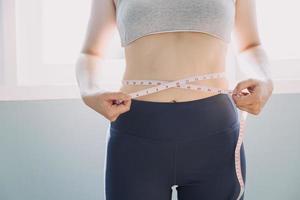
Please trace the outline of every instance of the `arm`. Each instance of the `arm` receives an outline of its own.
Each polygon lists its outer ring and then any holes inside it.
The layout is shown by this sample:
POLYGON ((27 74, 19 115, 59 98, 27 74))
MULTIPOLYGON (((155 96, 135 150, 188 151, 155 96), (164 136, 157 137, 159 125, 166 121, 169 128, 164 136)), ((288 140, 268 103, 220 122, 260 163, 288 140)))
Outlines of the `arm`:
POLYGON ((112 37, 113 32, 116 27, 115 14, 115 8, 113 0, 93 0, 92 3, 91 12, 85 37, 85 40, 81 51, 76 63, 76 78, 82 97, 90 94, 104 92, 105 90, 99 83, 99 79, 101 70, 106 64, 107 61, 104 57, 106 47, 109 41, 112 37))
POLYGON ((258 32, 256 15, 255 4, 255 0, 237 0, 236 5, 236 17, 234 31, 235 40, 237 45, 238 51, 238 60, 240 64, 240 68, 246 77, 249 77, 263 79, 271 79, 271 74, 269 68, 270 67, 268 58, 266 53, 261 43, 258 32))
POLYGON ((268 57, 261 43, 258 32, 255 5, 255 0, 236 0, 236 15, 234 31, 234 38, 237 46, 238 52, 237 56, 240 69, 244 76, 248 78, 247 80, 239 82, 233 92, 234 92, 233 98, 240 109, 254 114, 258 114, 270 96, 273 90, 273 83, 270 70, 270 65, 268 57), (249 91, 246 93, 242 92, 245 88, 249 91))
POLYGON ((130 109, 131 101, 131 96, 120 91, 114 92, 108 92, 100 83, 101 69, 107 65, 107 61, 104 57, 106 47, 112 38, 113 32, 116 27, 115 12, 115 6, 113 0, 93 0, 90 18, 83 47, 77 60, 75 70, 77 83, 79 87, 82 98, 85 104, 92 108, 94 110, 98 112, 111 121, 115 121, 121 113, 126 112, 130 109))

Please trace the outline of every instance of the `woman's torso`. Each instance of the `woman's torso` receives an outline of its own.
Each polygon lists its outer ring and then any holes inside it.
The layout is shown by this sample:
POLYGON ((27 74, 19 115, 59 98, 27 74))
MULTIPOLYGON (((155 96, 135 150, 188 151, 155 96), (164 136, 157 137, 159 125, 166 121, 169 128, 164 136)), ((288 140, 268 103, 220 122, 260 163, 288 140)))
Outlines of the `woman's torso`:
MULTIPOLYGON (((122 79, 140 79, 171 80, 175 80, 191 76, 225 71, 227 48, 227 43, 220 39, 206 33, 194 32, 168 32, 149 35, 140 38, 124 48, 125 52, 125 72, 122 79)), ((199 99, 215 95, 214 93, 178 88, 169 88, 162 91, 138 97, 136 99, 149 101, 170 102, 176 101, 177 102, 199 99)), ((228 89, 228 81, 225 76, 224 78, 195 81, 191 84, 203 84, 209 86, 217 87, 223 89, 228 89)), ((152 86, 147 85, 122 85, 119 90, 129 94, 152 86)))

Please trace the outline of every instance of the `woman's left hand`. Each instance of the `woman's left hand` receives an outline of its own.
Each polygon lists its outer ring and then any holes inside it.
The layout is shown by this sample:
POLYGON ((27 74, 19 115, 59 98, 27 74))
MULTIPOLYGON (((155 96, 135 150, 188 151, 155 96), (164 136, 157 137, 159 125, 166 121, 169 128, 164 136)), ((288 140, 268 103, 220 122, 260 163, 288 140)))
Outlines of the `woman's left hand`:
POLYGON ((273 84, 272 80, 268 79, 269 80, 264 80, 254 79, 252 78, 239 82, 233 91, 232 97, 235 103, 240 110, 243 110, 255 115, 258 115, 269 98, 272 94, 273 90, 273 84))

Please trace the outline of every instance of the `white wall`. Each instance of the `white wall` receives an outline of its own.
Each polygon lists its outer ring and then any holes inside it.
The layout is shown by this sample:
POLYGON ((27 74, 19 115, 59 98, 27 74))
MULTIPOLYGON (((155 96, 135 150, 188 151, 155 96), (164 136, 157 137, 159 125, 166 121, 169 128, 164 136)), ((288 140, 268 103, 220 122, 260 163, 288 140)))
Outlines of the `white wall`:
POLYGON ((1 18, 3 18, 2 13, 3 15, 2 9, 3 11, 3 4, 2 0, 0 0, 0 85, 2 85, 4 82, 4 66, 3 68, 4 63, 3 59, 4 59, 3 57, 4 51, 2 43, 3 45, 3 20, 2 22, 1 18))

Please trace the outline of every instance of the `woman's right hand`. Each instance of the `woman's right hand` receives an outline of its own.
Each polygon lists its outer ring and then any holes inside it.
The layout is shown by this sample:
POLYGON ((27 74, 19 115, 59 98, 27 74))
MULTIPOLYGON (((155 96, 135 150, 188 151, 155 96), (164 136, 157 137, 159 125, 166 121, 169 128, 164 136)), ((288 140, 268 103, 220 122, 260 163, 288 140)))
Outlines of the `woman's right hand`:
POLYGON ((116 120, 120 114, 121 114, 130 110, 131 102, 131 96, 123 92, 119 91, 115 92, 105 92, 91 95, 87 95, 82 97, 84 103, 94 110, 99 113, 112 122, 116 120), (121 103, 116 103, 118 101, 121 103))

